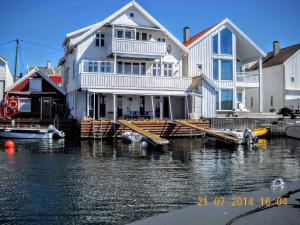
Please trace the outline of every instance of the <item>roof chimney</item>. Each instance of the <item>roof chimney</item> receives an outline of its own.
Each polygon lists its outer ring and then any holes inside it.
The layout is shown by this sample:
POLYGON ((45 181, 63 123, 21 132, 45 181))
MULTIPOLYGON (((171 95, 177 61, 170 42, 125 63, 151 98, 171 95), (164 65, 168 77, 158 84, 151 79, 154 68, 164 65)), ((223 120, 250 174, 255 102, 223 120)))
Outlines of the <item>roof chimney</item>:
POLYGON ((183 42, 185 42, 189 40, 190 38, 190 28, 186 26, 186 27, 183 28, 183 42))
POLYGON ((47 68, 50 69, 51 69, 51 61, 49 59, 47 62, 47 68))
POLYGON ((280 45, 279 41, 273 41, 273 56, 275 56, 279 54, 280 49, 280 45))

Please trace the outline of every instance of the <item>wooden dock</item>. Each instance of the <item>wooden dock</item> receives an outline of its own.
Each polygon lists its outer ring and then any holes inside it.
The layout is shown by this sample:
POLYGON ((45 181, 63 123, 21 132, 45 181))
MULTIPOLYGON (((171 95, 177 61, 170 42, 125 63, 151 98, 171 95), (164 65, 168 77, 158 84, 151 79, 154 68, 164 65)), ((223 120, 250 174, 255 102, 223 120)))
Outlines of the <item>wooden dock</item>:
MULTIPOLYGON (((198 130, 191 128, 175 122, 171 122, 166 120, 132 120, 129 122, 136 126, 151 133, 155 134, 161 137, 169 139, 169 138, 188 137, 193 137, 197 136, 199 137, 204 134, 198 130)), ((132 130, 127 127, 119 123, 113 123, 113 121, 107 120, 94 120, 87 118, 81 121, 80 128, 81 138, 86 139, 97 139, 106 138, 121 137, 123 133, 132 130)), ((210 128, 210 120, 185 120, 188 122, 197 126, 197 127, 210 128)))
POLYGON ((142 135, 151 142, 158 145, 165 145, 169 143, 169 141, 157 135, 147 131, 141 128, 126 120, 118 120, 119 123, 135 132, 140 134, 142 135))
POLYGON ((240 143, 240 140, 237 138, 236 138, 226 135, 216 132, 212 130, 201 127, 199 127, 186 121, 182 120, 175 120, 175 122, 200 131, 204 133, 209 136, 213 137, 219 140, 227 143, 238 144, 240 143))

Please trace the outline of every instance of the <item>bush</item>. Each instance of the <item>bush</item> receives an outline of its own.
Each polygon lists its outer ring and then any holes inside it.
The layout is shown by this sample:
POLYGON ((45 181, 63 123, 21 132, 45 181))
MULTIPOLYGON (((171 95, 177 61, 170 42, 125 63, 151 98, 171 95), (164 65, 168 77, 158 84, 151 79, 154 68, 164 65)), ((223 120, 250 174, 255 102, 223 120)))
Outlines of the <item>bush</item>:
POLYGON ((291 109, 285 107, 279 110, 279 114, 282 114, 283 116, 287 116, 291 115, 292 111, 291 109))

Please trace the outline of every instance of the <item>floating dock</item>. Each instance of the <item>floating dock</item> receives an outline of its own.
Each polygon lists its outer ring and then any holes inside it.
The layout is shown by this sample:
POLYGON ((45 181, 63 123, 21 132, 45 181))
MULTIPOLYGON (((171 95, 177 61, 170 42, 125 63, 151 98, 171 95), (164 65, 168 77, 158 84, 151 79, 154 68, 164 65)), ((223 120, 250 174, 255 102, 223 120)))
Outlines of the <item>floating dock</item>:
POLYGON ((169 143, 169 141, 157 135, 147 131, 141 128, 126 120, 118 120, 119 123, 126 127, 127 127, 133 131, 142 135, 148 140, 153 143, 157 145, 165 145, 169 143))
POLYGON ((239 144, 240 142, 241 141, 237 138, 236 138, 226 135, 216 132, 212 130, 201 127, 199 127, 186 121, 182 120, 175 120, 175 122, 186 126, 200 131, 204 133, 204 134, 215 138, 221 141, 232 144, 239 144))

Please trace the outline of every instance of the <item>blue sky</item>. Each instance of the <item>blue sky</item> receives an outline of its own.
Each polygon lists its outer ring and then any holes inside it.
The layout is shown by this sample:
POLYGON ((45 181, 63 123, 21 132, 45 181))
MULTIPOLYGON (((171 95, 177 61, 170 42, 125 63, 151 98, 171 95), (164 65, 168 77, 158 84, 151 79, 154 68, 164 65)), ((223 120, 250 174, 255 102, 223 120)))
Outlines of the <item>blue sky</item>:
MULTIPOLYGON (((56 65, 59 59, 64 54, 61 45, 64 38, 65 34, 100 21, 108 16, 129 2, 129 0, 74 0, 70 1, 56 0, 47 1, 45 0, 0 0, 0 19, 1 23, 0 32, 0 55, 8 59, 13 74, 15 43, 2 44, 18 38, 22 40, 20 54, 18 73, 26 71, 26 65, 36 65, 34 66, 46 65, 47 60, 51 60, 56 65), (49 48, 30 43, 32 42, 50 47, 49 48)), ((300 0, 208 0, 204 1, 200 0, 136 0, 143 7, 163 25, 180 40, 182 40, 182 28, 188 25, 191 29, 191 35, 192 35, 222 20, 227 17, 233 21, 238 27, 264 51, 270 51, 272 47, 272 41, 276 40, 280 41, 282 47, 295 44, 300 43, 300 0)))

